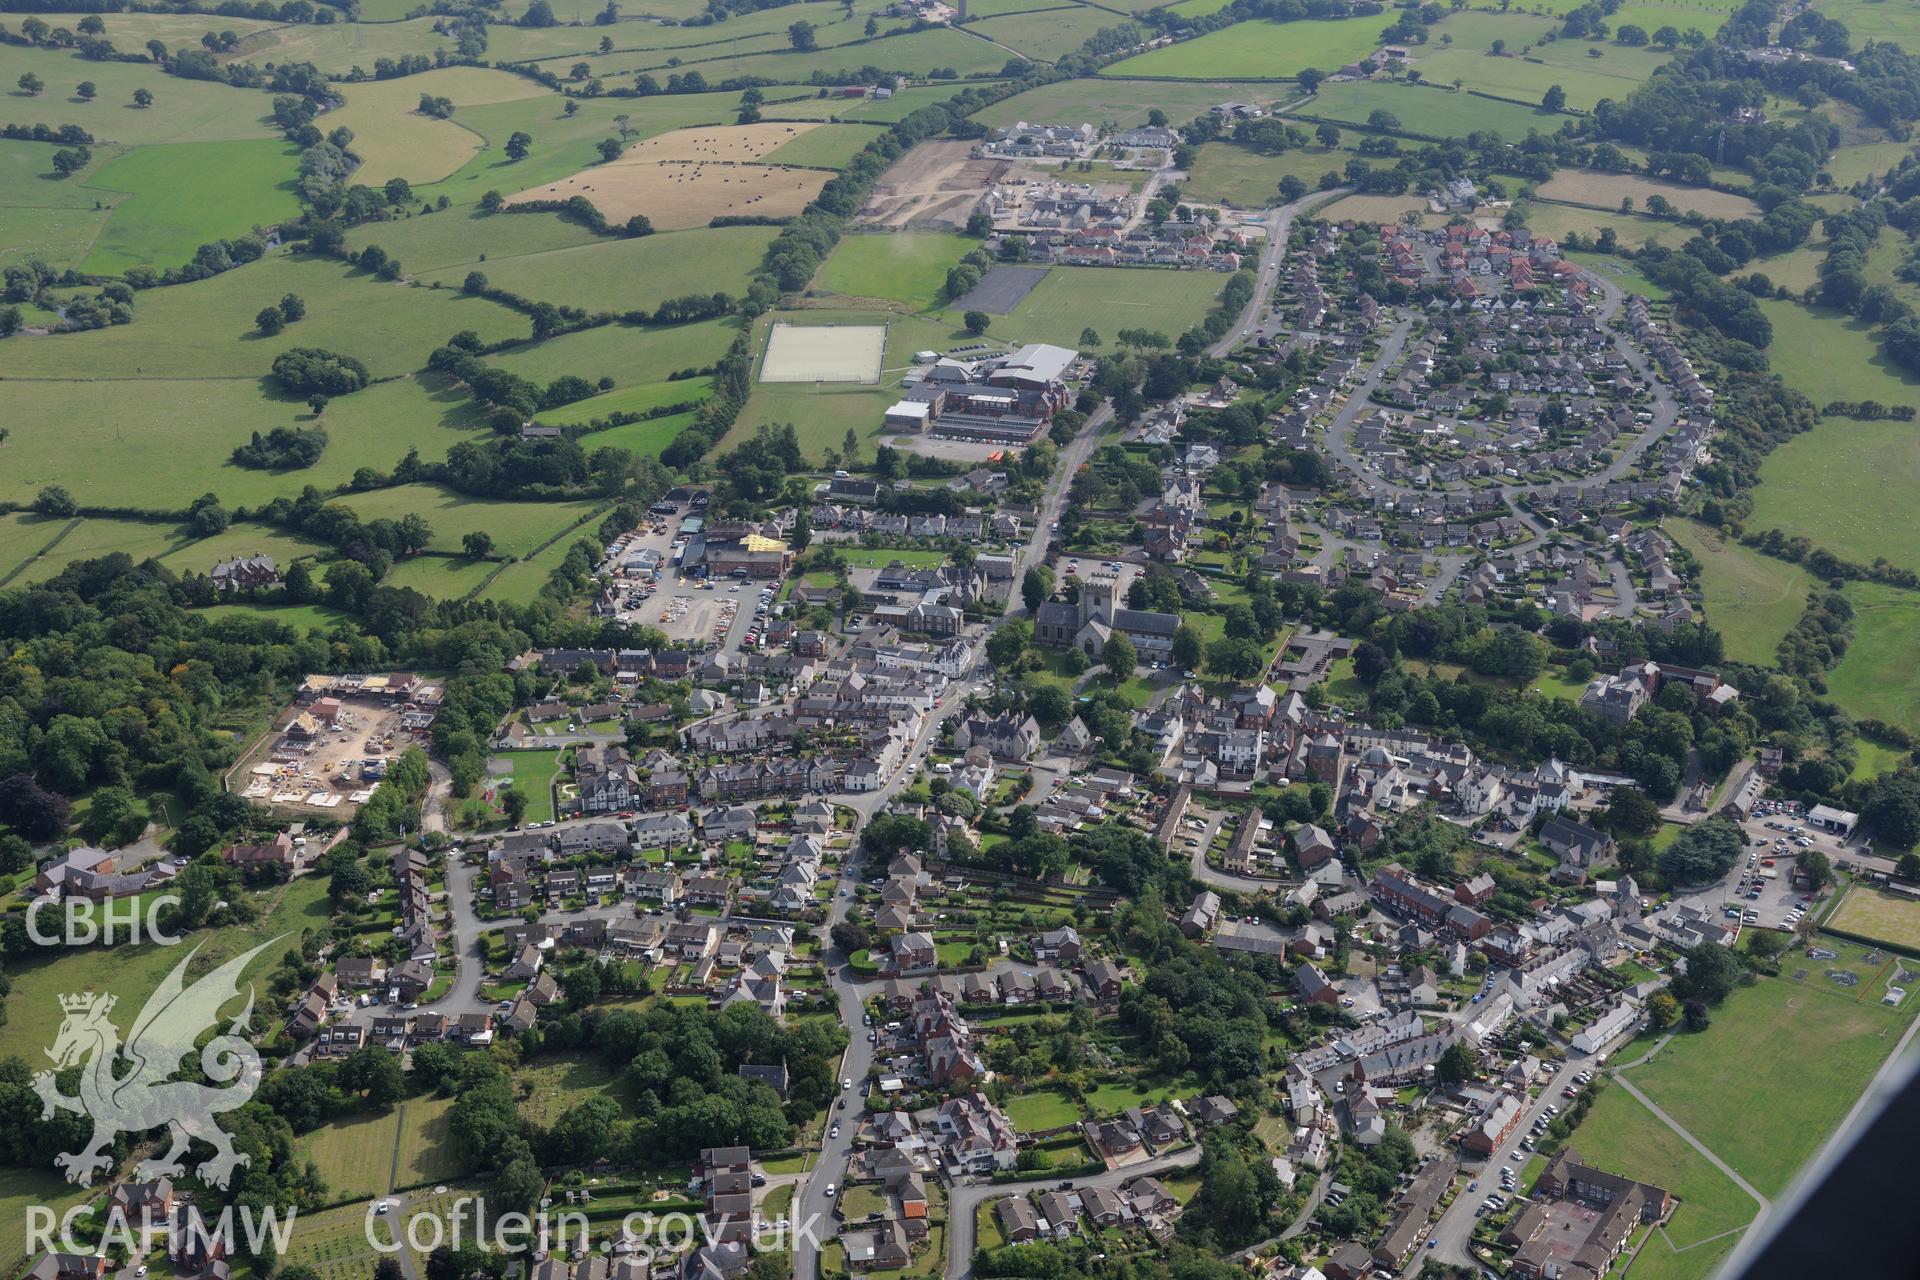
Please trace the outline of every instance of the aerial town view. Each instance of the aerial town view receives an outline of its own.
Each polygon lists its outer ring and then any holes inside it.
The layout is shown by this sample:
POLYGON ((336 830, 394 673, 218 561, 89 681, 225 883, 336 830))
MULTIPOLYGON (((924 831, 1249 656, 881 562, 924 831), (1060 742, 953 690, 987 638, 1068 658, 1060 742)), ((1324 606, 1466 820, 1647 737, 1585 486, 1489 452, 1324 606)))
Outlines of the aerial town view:
POLYGON ((1920 642, 1920 0, 0 0, 0 1280, 1684 1280, 1917 1274, 1910 1177, 1920 1095, 1920 642))

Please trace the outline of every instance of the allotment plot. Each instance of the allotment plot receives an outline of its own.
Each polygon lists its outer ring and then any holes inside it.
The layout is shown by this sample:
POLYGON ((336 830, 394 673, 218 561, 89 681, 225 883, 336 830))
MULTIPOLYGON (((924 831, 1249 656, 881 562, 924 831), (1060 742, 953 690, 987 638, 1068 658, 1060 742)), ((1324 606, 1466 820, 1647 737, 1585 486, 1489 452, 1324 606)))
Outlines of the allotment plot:
POLYGON ((781 383, 827 382, 872 384, 879 382, 888 330, 886 325, 795 325, 782 322, 772 325, 760 375, 762 382, 781 383))

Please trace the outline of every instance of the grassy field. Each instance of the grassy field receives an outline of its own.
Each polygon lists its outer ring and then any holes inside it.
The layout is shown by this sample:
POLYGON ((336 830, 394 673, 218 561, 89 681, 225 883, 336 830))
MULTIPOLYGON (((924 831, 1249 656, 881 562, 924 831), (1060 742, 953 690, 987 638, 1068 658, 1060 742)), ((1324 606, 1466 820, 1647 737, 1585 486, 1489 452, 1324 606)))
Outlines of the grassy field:
POLYGON ((460 66, 387 81, 370 81, 343 87, 347 105, 329 115, 329 128, 344 124, 355 132, 353 150, 364 162, 354 172, 354 181, 376 187, 395 175, 419 183, 432 183, 452 175, 482 150, 484 138, 461 122, 458 108, 552 96, 541 85, 506 72, 460 66), (416 109, 421 94, 451 98, 457 111, 451 120, 421 115, 416 109))
POLYGON ((1844 187, 1869 178, 1883 176, 1908 154, 1911 144, 1896 142, 1877 142, 1838 147, 1828 160, 1823 170, 1832 177, 1835 184, 1844 187))
POLYGON ((170 76, 149 63, 91 62, 67 50, 0 44, 0 85, 8 86, 0 102, 0 123, 70 122, 89 130, 99 143, 141 144, 278 137, 271 123, 271 95, 265 92, 170 76), (38 98, 29 98, 11 88, 22 74, 37 74, 50 88, 38 98), (80 81, 93 81, 98 95, 89 102, 70 95, 80 81), (143 109, 131 104, 134 91, 146 88, 154 95, 153 105, 143 109))
POLYGON ((1341 171, 1353 152, 1316 146, 1293 149, 1278 155, 1266 155, 1228 141, 1204 144, 1191 170, 1184 196, 1195 203, 1222 203, 1257 209, 1277 199, 1277 184, 1287 176, 1297 177, 1313 189, 1324 173, 1341 171))
POLYGON ((1761 212, 1759 206, 1746 197, 1705 188, 1641 176, 1580 170, 1560 170, 1553 179, 1537 188, 1537 194, 1543 199, 1608 210, 1618 209, 1623 198, 1633 199, 1635 207, 1644 208, 1650 196, 1658 195, 1683 212, 1691 210, 1716 218, 1757 218, 1761 212))
POLYGON ((1904 766, 1913 758, 1913 752, 1886 745, 1874 739, 1859 735, 1855 740, 1856 758, 1849 778, 1865 781, 1904 766))
MULTIPOLYGON (((1758 1208, 1756 1202, 1622 1088, 1612 1087, 1603 1091, 1570 1142, 1592 1166, 1667 1188, 1682 1203, 1666 1225, 1667 1245, 1657 1234, 1648 1251, 1672 1253, 1674 1247, 1692 1252, 1690 1246, 1750 1222, 1758 1208)), ((1640 1263, 1629 1274, 1639 1277, 1640 1263)))
POLYGON ((358 1115, 346 1120, 333 1122, 300 1138, 300 1147, 314 1162, 328 1188, 328 1199, 367 1198, 383 1195, 391 1189, 391 1177, 399 1118, 394 1109, 377 1114, 358 1115))
POLYGON ((1920 594, 1871 583, 1847 583, 1844 593, 1855 609, 1855 638, 1844 659, 1827 675, 1830 695, 1853 716, 1879 718, 1920 732, 1920 675, 1913 660, 1920 651, 1920 594))
POLYGON ((616 387, 663 382, 672 372, 708 365, 722 355, 735 336, 735 320, 720 318, 657 329, 642 329, 621 325, 602 326, 519 347, 488 358, 490 365, 542 382, 573 373, 595 381, 604 374, 616 378, 616 387))
MULTIPOLYGON (((1920 432, 1910 423, 1830 418, 1772 451, 1763 464, 1750 526, 1757 529, 1776 527, 1790 534, 1803 534, 1842 557, 1867 564, 1879 556, 1909 567, 1920 565, 1920 537, 1906 514, 1906 498, 1920 474, 1920 432)), ((1775 328, 1769 355, 1773 369, 1820 406, 1834 399, 1877 399, 1885 403, 1909 403, 1919 382, 1890 367, 1879 354, 1864 326, 1839 320, 1794 302, 1762 303, 1775 328)))
POLYGON ((210 622, 236 617, 272 620, 302 633, 314 629, 325 631, 350 620, 350 615, 323 605, 272 605, 237 603, 212 606, 196 611, 210 622))
POLYGON ((899 232, 889 234, 845 235, 816 275, 813 289, 853 299, 895 301, 914 310, 925 310, 944 300, 945 274, 979 243, 954 234, 899 232))
MULTIPOLYGON (((471 328, 486 342, 528 336, 528 321, 496 303, 456 293, 380 282, 370 274, 329 259, 281 253, 205 280, 142 292, 136 300, 137 319, 130 325, 9 342, 0 347, 0 373, 10 378, 264 378, 277 354, 294 347, 320 347, 359 357, 377 379, 423 368, 428 354, 454 332, 471 328), (297 294, 308 304, 305 318, 272 337, 260 336, 253 322, 259 310, 289 293, 297 294)), ((216 425, 236 433, 241 429, 230 420, 216 425)), ((237 433, 226 448, 245 440, 237 433)))
POLYGON ((1797 565, 1765 556, 1721 537, 1718 531, 1690 520, 1671 520, 1662 527, 1700 561, 1707 616, 1726 639, 1727 656, 1739 661, 1769 666, 1776 660, 1776 646, 1802 614, 1813 579, 1797 565))
POLYGON ((1383 108, 1399 118, 1402 129, 1427 136, 1462 137, 1473 132, 1492 132, 1517 143, 1532 132, 1554 133, 1567 118, 1517 104, 1498 101, 1436 87, 1425 87, 1378 80, 1345 82, 1323 86, 1302 110, 1314 116, 1358 124, 1365 123, 1373 111, 1383 108))
POLYGON ((238 555, 271 554, 282 569, 297 559, 330 556, 333 551, 325 545, 266 525, 247 523, 232 525, 222 533, 195 541, 164 557, 169 568, 177 572, 193 571, 207 574, 218 561, 238 555))
POLYGON ((90 273, 117 274, 133 264, 175 266, 189 262, 200 243, 247 233, 257 226, 269 226, 300 212, 295 190, 298 149, 279 141, 249 140, 181 144, 139 148, 110 162, 86 179, 88 189, 123 194, 112 202, 111 213, 83 268, 90 273))
POLYGON ((768 153, 766 159, 768 163, 841 169, 881 133, 877 126, 866 124, 829 124, 807 131, 768 153))
POLYGON ((617 1079, 597 1059, 587 1056, 556 1056, 543 1056, 536 1066, 522 1067, 514 1072, 513 1083, 520 1100, 520 1114, 536 1123, 549 1126, 568 1107, 589 1097, 606 1094, 618 1097, 617 1079))
POLYGON ((1038 121, 1071 118, 1076 122, 1108 123, 1122 129, 1145 123, 1151 110, 1162 110, 1176 123, 1190 119, 1222 101, 1233 100, 1265 105, 1296 92, 1292 86, 1219 80, 1201 83, 1130 80, 1106 77, 1095 79, 1068 80, 1025 91, 984 108, 972 118, 992 127, 1003 127, 1021 120, 1038 121))
POLYGON ((67 519, 42 517, 29 512, 12 512, 0 516, 0 580, 45 548, 73 522, 67 519))
POLYGON ((1668 290, 1646 278, 1632 262, 1614 256, 1587 251, 1565 253, 1564 256, 1584 267, 1602 274, 1625 292, 1639 295, 1655 301, 1665 300, 1670 295, 1668 290))
POLYGON ((1528 103, 1538 102, 1551 85, 1561 84, 1570 107, 1590 111, 1601 98, 1623 100, 1658 67, 1669 61, 1671 54, 1649 48, 1631 48, 1611 43, 1563 40, 1536 46, 1522 57, 1516 50, 1551 27, 1545 20, 1461 14, 1439 25, 1439 31, 1454 35, 1454 45, 1442 49, 1430 43, 1414 63, 1428 81, 1447 86, 1460 79, 1466 88, 1528 103), (1504 38, 1511 53, 1496 57, 1486 52, 1493 38, 1504 38), (1588 50, 1598 48, 1602 56, 1592 58, 1588 50))
POLYGON ((1880 1006, 1870 984, 1862 983, 1857 993, 1777 977, 1735 991, 1713 1015, 1708 1031, 1678 1037, 1651 1062, 1632 1069, 1626 1075, 1679 1123, 1766 1195, 1776 1195, 1843 1117, 1897 1041, 1912 1010, 1902 1013, 1880 1006))
POLYGON ((398 519, 413 512, 424 516, 434 529, 429 545, 433 550, 458 550, 464 533, 478 529, 491 533, 499 555, 526 555, 594 510, 598 504, 588 500, 565 502, 511 502, 469 498, 424 482, 351 495, 342 501, 364 519, 398 519))
POLYGON ((1569 232, 1577 232, 1590 239, 1611 227, 1622 247, 1637 249, 1649 243, 1667 246, 1678 245, 1695 234, 1693 228, 1677 221, 1663 221, 1637 214, 1623 214, 1556 204, 1533 202, 1526 206, 1526 225, 1536 234, 1563 240, 1569 232))
MULTIPOLYGON (((634 239, 595 239, 591 242, 507 256, 488 250, 484 264, 472 259, 422 274, 424 279, 458 288, 470 270, 480 270, 492 285, 527 297, 597 312, 655 308, 664 300, 696 293, 725 292, 735 296, 743 294, 752 271, 758 267, 777 227, 728 227, 677 231, 634 239)), ((487 220, 487 227, 470 229, 481 237, 506 224, 521 222, 568 226, 546 215, 515 215, 487 220)), ((447 222, 475 221, 454 214, 447 222)), ((391 252, 405 252, 383 244, 391 252)))
POLYGON ((462 599, 480 587, 500 566, 492 562, 440 556, 419 556, 397 563, 383 581, 385 585, 415 589, 435 599, 462 599))
POLYGON ((101 197, 85 185, 86 177, 98 171, 102 157, 98 152, 93 165, 82 172, 81 180, 61 179, 53 172, 52 157, 59 148, 53 144, 0 140, 0 266, 33 257, 61 266, 76 264, 89 250, 109 214, 107 210, 95 207, 101 197))
POLYGON ((490 776, 485 784, 497 788, 510 776, 514 788, 523 791, 530 798, 525 820, 530 822, 551 820, 554 816, 552 800, 552 784, 560 770, 558 750, 512 752, 495 758, 506 761, 511 767, 511 774, 490 776))
POLYGON ((1427 202, 1424 196, 1350 195, 1335 200, 1320 209, 1316 216, 1329 221, 1351 220, 1388 224, 1397 222, 1403 214, 1410 212, 1421 215, 1420 226, 1439 227, 1445 218, 1427 212, 1427 202))
POLYGON ((457 1178, 470 1171, 455 1149, 448 1130, 447 1116, 453 1104, 453 1098, 427 1097, 408 1100, 401 1108, 398 1160, 395 1185, 399 1187, 457 1178))
POLYGON ((63 1016, 58 997, 62 994, 89 990, 114 993, 120 999, 113 1020, 124 1029, 131 1026, 140 1006, 169 972, 197 945, 203 958, 194 963, 223 962, 263 942, 291 933, 285 944, 267 949, 248 967, 247 979, 258 984, 279 962, 288 946, 296 946, 303 931, 327 928, 329 916, 324 877, 307 877, 256 895, 262 912, 254 924, 208 930, 191 936, 182 946, 127 945, 42 952, 16 959, 8 968, 13 987, 6 997, 7 1021, 0 1028, 0 1055, 43 1061, 42 1051, 52 1043, 63 1016))
POLYGON ((59 1215, 104 1195, 105 1187, 98 1183, 90 1188, 75 1187, 58 1172, 8 1168, 0 1172, 0 1254, 9 1272, 17 1271, 27 1256, 28 1211, 30 1207, 45 1207, 59 1215))
POLYGON ((1103 77, 1148 76, 1208 80, 1240 77, 1256 79, 1289 78, 1308 68, 1329 71, 1370 54, 1381 42, 1380 34, 1385 24, 1378 15, 1339 19, 1286 22, 1250 21, 1123 60, 1102 70, 1103 77))
MULTIPOLYGON (((813 52, 743 50, 737 55, 705 51, 681 58, 681 69, 697 68, 710 83, 740 77, 762 77, 782 83, 805 83, 816 70, 835 80, 856 82, 858 78, 839 74, 868 65, 920 77, 937 68, 952 68, 962 75, 998 72, 1010 58, 1004 49, 954 30, 939 28, 878 39, 853 49, 821 48, 813 52)), ((606 59, 605 75, 650 71, 661 79, 671 68, 666 53, 642 54, 606 59)))
POLYGON ((1201 271, 1056 267, 1003 319, 995 321, 994 335, 1005 339, 1078 347, 1080 332, 1091 324, 1108 340, 1120 328, 1155 329, 1173 338, 1201 320, 1219 295, 1227 277, 1221 273, 1201 271))
POLYGON ((1851 889, 1837 910, 1827 919, 1826 924, 1838 930, 1857 936, 1884 942, 1913 951, 1920 950, 1920 900, 1857 884, 1851 889))
POLYGON ((74 562, 115 553, 126 553, 137 563, 149 557, 160 557, 186 547, 192 540, 179 526, 155 523, 98 518, 86 518, 47 553, 24 564, 9 585, 17 586, 47 580, 74 562))
POLYGON ((1823 15, 1843 22, 1848 29, 1852 45, 1857 49, 1869 41, 1896 42, 1907 48, 1920 47, 1920 12, 1908 5, 1882 3, 1878 0, 1823 0, 1819 10, 1823 15))
POLYGON ((1109 11, 1085 5, 1074 6, 972 21, 967 29, 1039 60, 1051 61, 1076 50, 1098 31, 1122 25, 1123 20, 1109 11))
POLYGON ((1017 1095, 1008 1099, 1007 1115, 1017 1129, 1024 1131, 1054 1129, 1073 1124, 1081 1118, 1081 1112, 1074 1100, 1058 1090, 1038 1090, 1017 1095))

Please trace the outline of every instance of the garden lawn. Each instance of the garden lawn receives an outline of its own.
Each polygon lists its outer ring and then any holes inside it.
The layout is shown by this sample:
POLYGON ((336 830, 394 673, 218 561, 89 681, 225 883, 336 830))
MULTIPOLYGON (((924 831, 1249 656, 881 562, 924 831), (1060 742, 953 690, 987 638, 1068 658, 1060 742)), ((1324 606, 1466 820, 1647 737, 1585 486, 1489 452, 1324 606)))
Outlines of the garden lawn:
MULTIPOLYGON (((6 87, 0 99, 0 124, 73 123, 89 131, 100 145, 277 138, 280 131, 273 127, 271 93, 214 82, 173 77, 147 62, 92 62, 68 50, 0 43, 0 84, 6 87), (49 88, 33 99, 13 89, 21 74, 37 74, 49 88), (81 100, 71 92, 80 81, 93 81, 98 95, 91 101, 81 100), (132 94, 141 87, 153 93, 154 105, 144 109, 132 106, 132 94)), ((221 20, 207 18, 210 28, 221 20)))
POLYGON ((955 234, 895 232, 888 234, 857 234, 844 236, 821 267, 814 282, 815 289, 854 298, 899 302, 914 310, 928 309, 944 299, 947 272, 980 243, 955 234))
POLYGON ((1872 583, 1849 582, 1843 592, 1854 607, 1855 638, 1843 660, 1827 674, 1830 697, 1856 718, 1877 718, 1920 732, 1920 665, 1913 660, 1920 651, 1920 594, 1872 583))
POLYGON ((1777 647, 1804 611, 1814 579, 1799 566, 1747 548, 1701 523, 1676 518, 1662 527, 1700 563, 1707 615, 1712 625, 1725 637, 1727 656, 1740 662, 1771 666, 1777 659, 1777 647))
POLYGON ((367 520, 378 518, 397 519, 418 512, 433 526, 430 549, 458 551, 464 533, 483 529, 493 537, 496 554, 523 556, 562 534, 601 505, 591 500, 564 502, 513 502, 468 498, 424 482, 350 495, 341 501, 367 520))
POLYGON ((332 1122, 298 1139, 302 1152, 312 1158, 322 1178, 327 1182, 329 1200, 381 1196, 390 1190, 396 1137, 399 1129, 398 1117, 392 1109, 381 1113, 357 1115, 332 1122))
MULTIPOLYGON (((422 274, 423 279, 458 289, 471 271, 480 271, 492 286, 526 297, 596 313, 655 308, 670 298, 719 292, 740 296, 778 229, 769 227, 728 227, 684 230, 631 239, 604 239, 510 256, 487 249, 487 262, 469 259, 422 274)), ((450 213, 437 216, 455 225, 466 224, 469 251, 491 244, 492 232, 518 230, 516 222, 535 227, 570 227, 549 215, 502 215, 491 218, 450 213)), ((382 241, 382 247, 404 257, 404 250, 382 241)))
POLYGON ((1287 176, 1298 178, 1313 190, 1323 174, 1341 171, 1354 153, 1312 145, 1269 156, 1231 142, 1216 142, 1203 145, 1182 193, 1193 203, 1222 203, 1256 209, 1278 201, 1277 184, 1287 176))
POLYGON ((1075 1123, 1081 1118, 1081 1111, 1073 1099, 1060 1090, 1044 1089, 1020 1094, 1008 1098, 1006 1111, 1015 1128, 1023 1131, 1049 1130, 1066 1127, 1075 1123))
POLYGON ((1678 1036, 1650 1062, 1625 1074, 1675 1120, 1767 1196, 1777 1195, 1841 1120, 1892 1049, 1913 1013, 1890 1010, 1877 1003, 1878 991, 1864 982, 1857 990, 1826 990, 1775 977, 1735 991, 1712 1015, 1712 1025, 1704 1033, 1678 1036))
POLYGON ((1377 15, 1339 19, 1280 22, 1253 20, 1129 58, 1104 68, 1100 75, 1117 77, 1144 76, 1211 80, 1222 78, 1276 79, 1293 77, 1308 67, 1328 71, 1366 56, 1379 46, 1383 23, 1377 15))
POLYGON ((244 140, 141 147, 106 164, 86 179, 88 189, 119 194, 99 237, 83 265, 86 272, 112 275, 133 265, 178 266, 190 262, 201 243, 248 234, 256 226, 271 226, 300 212, 295 189, 298 148, 275 140, 244 140))

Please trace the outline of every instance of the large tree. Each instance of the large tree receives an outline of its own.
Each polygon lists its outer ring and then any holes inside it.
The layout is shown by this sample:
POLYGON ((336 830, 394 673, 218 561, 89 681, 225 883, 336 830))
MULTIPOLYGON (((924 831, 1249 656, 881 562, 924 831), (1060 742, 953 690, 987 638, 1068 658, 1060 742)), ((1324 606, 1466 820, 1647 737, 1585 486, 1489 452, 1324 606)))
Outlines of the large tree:
POLYGON ((1125 634, 1114 630, 1102 647, 1101 658, 1103 664, 1115 681, 1124 681, 1133 675, 1138 659, 1135 647, 1125 634))

